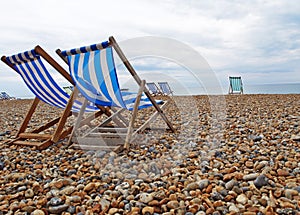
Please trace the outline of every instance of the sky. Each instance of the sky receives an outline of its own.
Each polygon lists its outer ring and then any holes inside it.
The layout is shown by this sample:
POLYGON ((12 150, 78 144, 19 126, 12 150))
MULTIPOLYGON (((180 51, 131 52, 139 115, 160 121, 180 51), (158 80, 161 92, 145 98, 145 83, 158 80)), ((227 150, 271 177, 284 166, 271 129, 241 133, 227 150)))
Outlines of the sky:
MULTIPOLYGON (((179 1, 179 0, 152 1, 141 0, 115 1, 87 0, 83 1, 77 0, 11 0, 1 2, 0 15, 1 20, 0 27, 0 55, 10 55, 32 49, 37 45, 41 46, 62 65, 67 69, 62 61, 57 56, 55 52, 56 48, 67 49, 102 42, 112 35, 122 45, 126 46, 126 41, 136 38, 145 37, 164 38, 190 48, 198 53, 209 66, 210 72, 215 78, 217 85, 228 87, 228 76, 242 76, 244 85, 290 83, 300 83, 300 0, 289 1, 279 0, 255 0, 251 1, 237 0, 204 1, 194 0, 179 1)), ((181 83, 186 90, 189 86, 197 87, 206 82, 205 77, 203 80, 195 79, 195 74, 202 71, 194 71, 183 63, 173 59, 151 56, 140 58, 132 59, 132 63, 140 75, 149 82, 154 81, 166 80, 175 84, 181 83)), ((21 79, 18 74, 1 62, 0 67, 0 91, 5 91, 16 97, 27 97, 32 95, 21 79)), ((122 73, 119 78, 125 85, 129 80, 129 76, 122 73)), ((52 72, 58 83, 66 84, 61 76, 52 72)), ((138 45, 129 49, 139 49, 138 45)), ((199 62, 197 57, 192 60, 199 62)), ((181 54, 180 50, 177 55, 181 54)))

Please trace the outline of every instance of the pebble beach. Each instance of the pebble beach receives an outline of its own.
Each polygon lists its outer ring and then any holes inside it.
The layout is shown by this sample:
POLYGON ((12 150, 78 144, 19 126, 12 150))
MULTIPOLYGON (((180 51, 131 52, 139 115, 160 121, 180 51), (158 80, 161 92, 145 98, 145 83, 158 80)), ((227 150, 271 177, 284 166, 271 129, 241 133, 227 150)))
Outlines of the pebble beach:
MULTIPOLYGON (((79 215, 102 214, 124 214, 205 215, 246 214, 244 215, 300 214, 300 94, 272 95, 252 95, 194 96, 173 96, 165 112, 176 128, 176 132, 172 133, 168 130, 148 132, 138 139, 139 143, 128 151, 119 153, 111 151, 86 151, 66 147, 67 139, 41 151, 28 147, 24 147, 6 144, 15 136, 32 100, 4 100, 0 102, 0 214, 40 215, 49 214, 79 215)), ((60 110, 43 104, 34 119, 30 123, 30 128, 34 128, 55 117, 59 116, 60 110)))

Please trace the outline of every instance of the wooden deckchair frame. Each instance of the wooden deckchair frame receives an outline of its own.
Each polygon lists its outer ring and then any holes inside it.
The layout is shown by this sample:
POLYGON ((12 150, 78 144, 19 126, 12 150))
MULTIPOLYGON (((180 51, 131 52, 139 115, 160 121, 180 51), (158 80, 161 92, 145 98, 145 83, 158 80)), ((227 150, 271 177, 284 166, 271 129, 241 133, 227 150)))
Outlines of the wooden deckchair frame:
MULTIPOLYGON (((159 115, 160 115, 167 125, 170 130, 174 132, 175 130, 172 124, 168 119, 162 110, 162 109, 167 103, 166 101, 162 108, 155 102, 155 100, 145 86, 146 83, 144 79, 142 81, 126 57, 113 37, 111 36, 109 39, 109 46, 113 47, 125 66, 139 86, 139 90, 134 105, 130 121, 128 127, 124 147, 125 149, 129 149, 131 141, 132 141, 137 133, 142 131, 146 129, 149 124, 159 115), (144 93, 148 97, 156 111, 145 123, 136 130, 134 130, 134 124, 135 122, 142 93, 144 93)), ((56 53, 67 63, 66 58, 61 54, 61 50, 57 48, 56 53)), ((106 122, 110 120, 114 117, 120 113, 118 112, 115 113, 103 123, 99 126, 103 126, 106 122)), ((122 146, 120 146, 115 149, 115 151, 119 151, 122 146)), ((79 114, 77 121, 79 122, 81 114, 79 114)), ((110 146, 106 146, 106 148, 110 148, 110 146)), ((85 108, 83 104, 82 109, 85 108)), ((101 144, 98 141, 97 144, 101 144)), ((76 130, 74 128, 73 132, 76 130)), ((71 136, 70 138, 72 138, 72 134, 71 136)), ((103 149, 105 149, 105 145, 104 147, 103 149)), ((76 124, 75 127, 76 129, 76 124)))
MULTIPOLYGON (((27 127, 40 101, 39 97, 35 97, 16 135, 15 139, 8 142, 11 146, 11 144, 27 146, 34 146, 41 150, 46 148, 64 138, 72 132, 73 126, 71 126, 68 128, 64 129, 65 124, 68 118, 73 115, 71 110, 74 102, 77 96, 78 92, 77 88, 75 86, 74 90, 70 96, 69 100, 60 117, 58 117, 35 129, 29 132, 26 132, 27 127), (57 124, 57 126, 53 134, 46 134, 40 133, 57 124), (39 141, 27 141, 35 139, 39 141)), ((34 47, 35 52, 42 57, 53 67, 61 74, 74 86, 74 82, 69 74, 49 55, 39 46, 34 47)), ((102 115, 104 113, 109 116, 111 116, 109 109, 102 107, 98 107, 100 110, 93 113, 88 117, 81 122, 80 125, 83 125, 87 123, 91 120, 102 115)), ((1 60, 14 70, 18 72, 10 62, 6 58, 6 56, 2 56, 1 60)))
POLYGON ((227 93, 232 94, 243 94, 243 85, 241 76, 229 76, 229 92, 227 93), (237 92, 234 91, 233 88, 232 84, 231 79, 240 79, 240 90, 237 92))

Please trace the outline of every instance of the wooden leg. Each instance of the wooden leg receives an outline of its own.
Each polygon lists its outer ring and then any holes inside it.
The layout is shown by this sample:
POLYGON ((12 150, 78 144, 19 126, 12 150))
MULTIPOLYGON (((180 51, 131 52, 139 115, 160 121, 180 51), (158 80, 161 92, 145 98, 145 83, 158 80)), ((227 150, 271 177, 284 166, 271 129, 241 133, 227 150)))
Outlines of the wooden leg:
POLYGON ((84 101, 81 108, 77 118, 74 126, 68 141, 68 144, 66 145, 70 145, 72 143, 72 139, 76 131, 79 127, 85 111, 88 101, 87 99, 84 99, 84 101))
POLYGON ((26 129, 31 118, 40 100, 38 99, 40 98, 35 97, 35 98, 24 120, 23 121, 21 126, 16 136, 18 137, 20 133, 23 133, 26 129))
POLYGON ((145 87, 145 80, 142 80, 137 96, 136 101, 135 101, 133 110, 131 118, 128 129, 127 134, 125 141, 124 147, 125 149, 129 149, 129 146, 131 139, 134 127, 134 123, 136 118, 141 97, 145 87))
POLYGON ((58 123, 57 127, 51 140, 54 142, 57 142, 60 138, 63 128, 65 125, 67 119, 71 112, 72 107, 75 99, 78 93, 78 89, 75 87, 73 92, 70 97, 68 102, 58 123))

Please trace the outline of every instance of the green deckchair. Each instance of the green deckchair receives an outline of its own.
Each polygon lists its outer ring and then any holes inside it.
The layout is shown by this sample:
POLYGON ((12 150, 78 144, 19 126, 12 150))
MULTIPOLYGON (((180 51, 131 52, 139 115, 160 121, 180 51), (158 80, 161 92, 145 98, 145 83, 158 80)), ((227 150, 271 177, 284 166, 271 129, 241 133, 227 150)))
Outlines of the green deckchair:
POLYGON ((230 84, 229 89, 229 94, 243 94, 243 86, 241 77, 229 77, 230 84))

